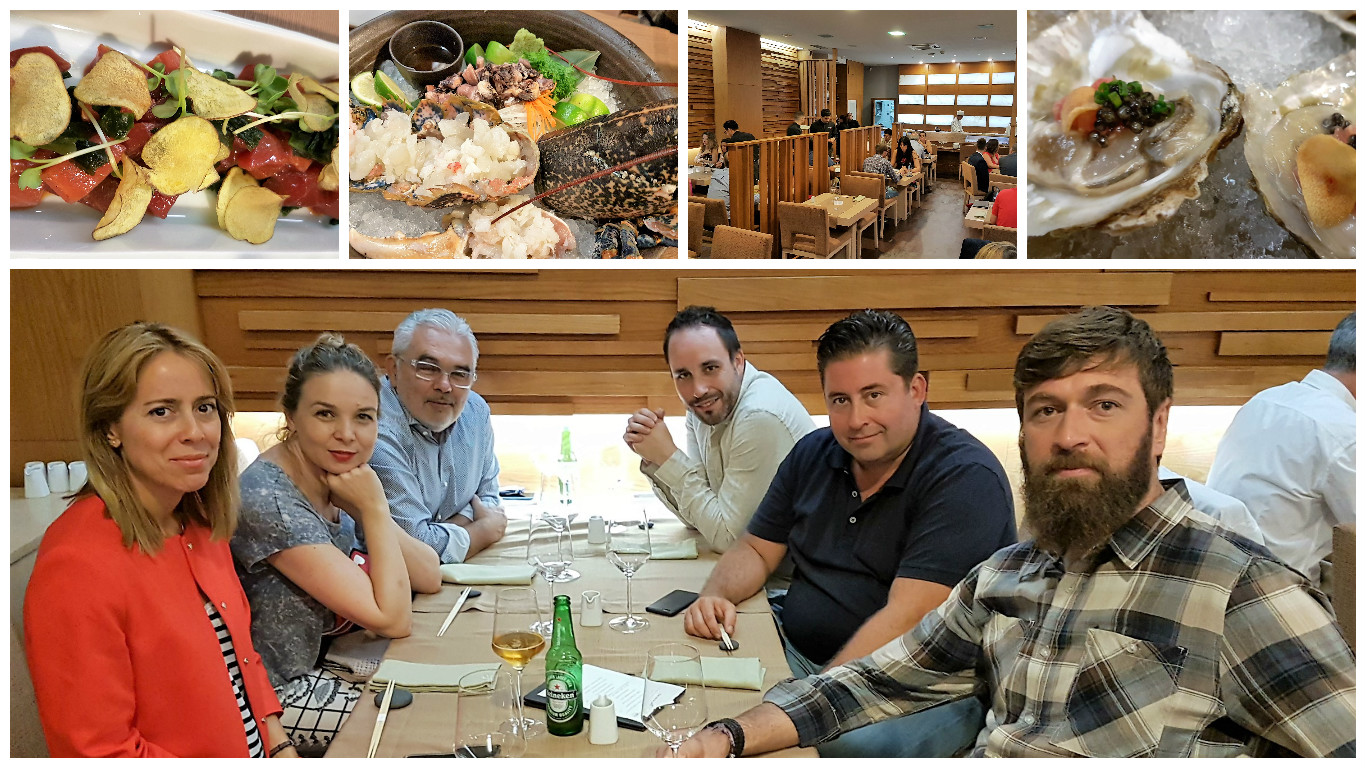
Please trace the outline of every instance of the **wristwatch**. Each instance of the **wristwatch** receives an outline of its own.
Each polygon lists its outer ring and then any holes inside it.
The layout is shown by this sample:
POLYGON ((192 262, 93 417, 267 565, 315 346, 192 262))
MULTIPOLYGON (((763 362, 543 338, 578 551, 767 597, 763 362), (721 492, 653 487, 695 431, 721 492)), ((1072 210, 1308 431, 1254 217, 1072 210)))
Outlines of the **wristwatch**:
POLYGON ((724 718, 708 723, 703 730, 716 730, 726 734, 730 742, 730 748, 727 758, 738 758, 743 754, 745 742, 743 729, 736 720, 729 718, 724 718))

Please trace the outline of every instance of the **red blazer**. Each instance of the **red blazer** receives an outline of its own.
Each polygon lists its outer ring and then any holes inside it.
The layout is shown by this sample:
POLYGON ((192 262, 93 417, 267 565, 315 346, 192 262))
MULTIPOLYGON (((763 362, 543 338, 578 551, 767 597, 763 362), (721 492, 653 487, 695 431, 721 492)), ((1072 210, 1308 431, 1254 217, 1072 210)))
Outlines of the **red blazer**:
POLYGON ((244 679, 245 689, 265 745, 269 749, 264 718, 282 711, 251 638, 249 605, 237 578, 227 542, 211 542, 209 531, 196 525, 167 540, 155 557, 123 546, 119 529, 98 497, 88 497, 74 503, 49 528, 40 546, 24 604, 25 646, 45 736, 52 756, 145 757, 182 756, 247 756, 246 739, 226 665, 204 606, 204 595, 211 599, 228 627, 244 679))

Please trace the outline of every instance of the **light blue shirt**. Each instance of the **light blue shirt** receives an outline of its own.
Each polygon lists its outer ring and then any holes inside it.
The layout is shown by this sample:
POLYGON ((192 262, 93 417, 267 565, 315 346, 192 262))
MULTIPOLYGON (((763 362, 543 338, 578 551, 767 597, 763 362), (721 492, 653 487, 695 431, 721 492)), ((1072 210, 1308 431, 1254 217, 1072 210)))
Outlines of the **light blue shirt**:
POLYGON ((404 531, 435 549, 442 563, 463 563, 471 543, 467 530, 451 521, 457 513, 473 520, 471 500, 477 497, 487 506, 500 508, 498 479, 499 466, 495 453, 490 407, 482 397, 471 390, 457 421, 443 432, 434 433, 406 411, 386 376, 381 385, 381 413, 378 438, 370 463, 383 485, 393 518, 404 531))

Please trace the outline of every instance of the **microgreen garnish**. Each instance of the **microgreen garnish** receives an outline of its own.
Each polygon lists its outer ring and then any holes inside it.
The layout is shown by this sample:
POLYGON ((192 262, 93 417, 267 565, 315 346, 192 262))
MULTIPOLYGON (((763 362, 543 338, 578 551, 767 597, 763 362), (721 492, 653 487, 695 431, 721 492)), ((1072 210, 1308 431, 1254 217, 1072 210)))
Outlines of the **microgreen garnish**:
MULTIPOLYGON (((18 182, 18 189, 38 189, 41 185, 41 171, 70 159, 106 149, 107 147, 122 143, 125 139, 118 139, 78 150, 60 157, 42 161, 37 165, 22 172, 18 182)), ((29 151, 28 157, 19 159, 31 159, 33 148, 18 142, 23 146, 18 149, 22 152, 24 147, 29 151)), ((12 160, 16 151, 15 143, 12 139, 12 160)))

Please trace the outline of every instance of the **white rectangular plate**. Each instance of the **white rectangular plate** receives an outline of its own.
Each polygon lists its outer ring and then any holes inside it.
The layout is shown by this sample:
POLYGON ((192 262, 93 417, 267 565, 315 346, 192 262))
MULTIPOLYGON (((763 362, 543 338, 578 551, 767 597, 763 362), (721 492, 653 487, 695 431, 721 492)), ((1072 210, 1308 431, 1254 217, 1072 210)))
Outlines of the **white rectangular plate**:
MULTIPOLYGON (((10 14, 11 49, 47 45, 69 60, 76 77, 94 57, 100 43, 145 62, 173 45, 181 47, 200 70, 215 67, 237 72, 248 62, 271 64, 282 72, 302 72, 323 81, 336 79, 340 66, 339 46, 316 38, 218 13, 157 10, 153 11, 26 11, 10 14)), ((101 215, 83 203, 68 204, 49 194, 39 206, 10 212, 10 256, 24 258, 121 256, 162 257, 319 258, 341 258, 341 230, 326 219, 299 208, 278 220, 272 239, 258 247, 233 239, 217 227, 214 194, 203 192, 180 196, 164 221, 148 215, 133 231, 104 241, 94 241, 91 235, 101 215)))

